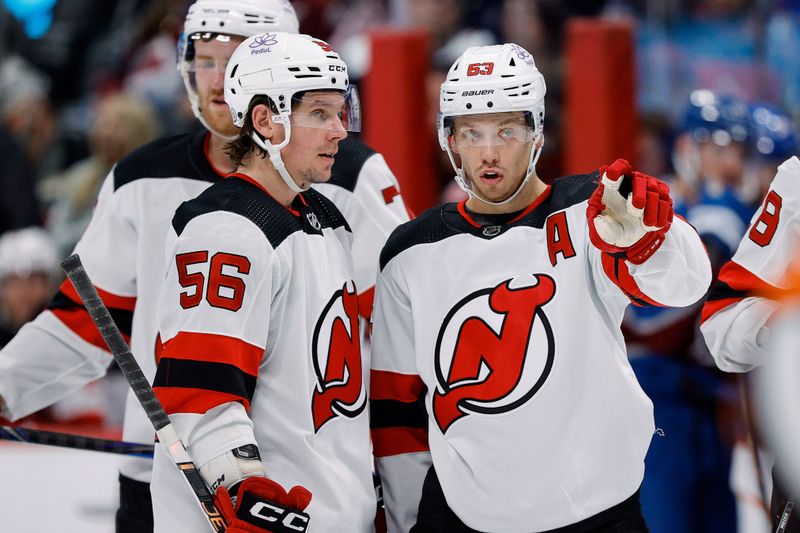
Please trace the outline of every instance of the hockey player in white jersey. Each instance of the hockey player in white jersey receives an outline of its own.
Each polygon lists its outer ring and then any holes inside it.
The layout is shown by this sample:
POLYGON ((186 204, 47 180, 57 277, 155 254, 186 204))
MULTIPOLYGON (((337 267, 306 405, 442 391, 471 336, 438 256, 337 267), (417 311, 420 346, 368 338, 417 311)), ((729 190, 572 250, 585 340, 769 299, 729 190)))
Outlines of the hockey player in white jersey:
MULTIPOLYGON (((767 349, 770 332, 770 322, 781 304, 774 298, 791 289, 792 272, 796 277, 800 251, 800 159, 794 155, 780 165, 759 209, 754 216, 732 259, 722 267, 717 280, 703 308, 701 331, 718 367, 727 372, 747 372, 763 365, 770 360, 767 349)), ((771 501, 770 518, 775 528, 778 524, 787 501, 785 483, 773 475, 773 493, 771 501)), ((793 515, 785 526, 787 532, 800 532, 800 519, 793 515)), ((780 463, 775 470, 780 474, 780 463)))
MULTIPOLYGON (((223 98, 223 76, 226 63, 238 43, 246 37, 267 31, 298 32, 297 16, 288 0, 199 0, 188 9, 178 63, 194 111, 208 131, 160 139, 136 151, 118 163, 104 182, 92 220, 76 249, 118 325, 131 343, 132 351, 148 379, 155 375, 158 340, 155 311, 164 269, 164 241, 174 211, 181 202, 194 197, 235 168, 223 148, 236 131, 223 98)), ((0 402, 3 416, 16 420, 51 404, 94 379, 103 376, 112 360, 99 334, 69 283, 65 283, 46 311, 25 327, 0 353, 0 402)), ((398 185, 382 156, 350 137, 339 144, 330 181, 318 186, 343 212, 354 232, 353 250, 360 311, 369 315, 380 249, 393 228, 409 218, 398 185)), ((146 532, 153 528, 149 490, 152 462, 146 459, 125 458, 120 465, 120 509, 117 514, 117 533, 146 532)), ((125 441, 152 443, 153 428, 133 395, 128 395, 123 436, 125 441)))
MULTIPOLYGON (((309 36, 270 32, 246 39, 231 56, 225 75, 225 98, 241 134, 228 147, 236 172, 177 209, 167 241, 167 273, 159 308, 159 326, 164 345, 153 387, 207 484, 214 490, 231 533, 310 531, 320 533, 371 532, 375 510, 366 387, 369 365, 360 348, 357 290, 353 280, 350 226, 332 202, 309 186, 328 181, 339 142, 360 126, 357 94, 350 88, 346 65, 327 43, 309 36)), ((155 532, 160 533, 195 532, 206 526, 204 517, 167 452, 157 446, 152 485, 155 532)))
POLYGON ((440 93, 439 139, 456 169, 456 180, 469 195, 468 200, 431 209, 394 231, 383 250, 374 308, 371 383, 371 425, 378 470, 382 478, 389 531, 418 533, 571 531, 634 532, 647 531, 638 501, 645 456, 654 429, 652 404, 639 387, 628 363, 619 326, 627 303, 686 306, 702 298, 711 282, 710 263, 696 231, 673 214, 666 184, 631 169, 622 159, 591 174, 564 177, 547 186, 534 171, 543 140, 545 82, 529 53, 515 44, 469 48, 451 67, 440 93))

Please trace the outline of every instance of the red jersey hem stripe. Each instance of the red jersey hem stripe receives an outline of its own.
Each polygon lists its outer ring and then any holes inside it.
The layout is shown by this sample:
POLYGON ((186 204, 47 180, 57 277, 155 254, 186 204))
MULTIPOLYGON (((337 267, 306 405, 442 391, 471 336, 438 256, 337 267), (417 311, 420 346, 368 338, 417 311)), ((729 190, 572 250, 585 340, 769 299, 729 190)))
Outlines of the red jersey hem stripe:
POLYGON ((418 400, 424 388, 424 384, 418 375, 402 374, 388 371, 376 370, 371 370, 370 375, 370 400, 395 400, 403 402, 413 402, 418 400))
POLYGON ((408 428, 390 427, 390 428, 372 429, 372 437, 374 453, 375 457, 384 457, 410 453, 429 451, 427 430, 419 428, 408 428))

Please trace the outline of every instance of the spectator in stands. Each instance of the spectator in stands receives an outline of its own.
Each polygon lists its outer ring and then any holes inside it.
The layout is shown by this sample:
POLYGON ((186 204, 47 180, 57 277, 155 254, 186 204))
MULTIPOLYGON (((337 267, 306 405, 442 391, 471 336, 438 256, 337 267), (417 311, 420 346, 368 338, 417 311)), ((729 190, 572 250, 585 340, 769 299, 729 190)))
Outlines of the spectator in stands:
POLYGON ((40 214, 37 200, 35 196, 34 177, 22 150, 15 138, 11 135, 0 124, 0 180, 0 188, 3 192, 0 196, 0 235, 9 230, 40 224, 40 214))
POLYGON ((98 103, 92 129, 89 135, 91 153, 89 157, 73 165, 62 174, 48 178, 41 186, 42 197, 53 202, 47 217, 47 227, 55 242, 60 258, 69 255, 88 224, 103 180, 116 162, 134 149, 155 139, 159 134, 158 118, 149 105, 132 96, 119 93, 105 98, 98 103))
POLYGON ((4 346, 14 335, 23 324, 33 319, 48 303, 56 288, 55 282, 58 274, 58 268, 56 250, 49 236, 40 228, 31 227, 23 229, 10 231, 0 236, 0 347, 4 346))

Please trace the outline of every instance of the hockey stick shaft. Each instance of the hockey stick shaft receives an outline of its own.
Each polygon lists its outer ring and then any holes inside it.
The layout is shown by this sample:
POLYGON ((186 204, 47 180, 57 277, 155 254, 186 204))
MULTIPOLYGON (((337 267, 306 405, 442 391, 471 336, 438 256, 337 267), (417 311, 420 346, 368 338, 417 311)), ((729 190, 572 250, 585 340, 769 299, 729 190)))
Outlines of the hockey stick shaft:
POLYGON ((784 533, 786 530, 789 518, 792 512, 794 505, 792 501, 788 501, 785 506, 778 524, 776 531, 776 533, 784 533))
POLYGON ((217 509, 211 494, 159 401, 147 380, 85 270, 77 253, 59 263, 69 279, 116 361, 155 429, 160 441, 188 482, 215 532, 222 533, 227 529, 227 524, 217 509))
POLYGON ((1 425, 0 430, 0 439, 25 443, 38 444, 117 454, 146 458, 153 458, 154 446, 150 445, 121 441, 50 431, 1 425))

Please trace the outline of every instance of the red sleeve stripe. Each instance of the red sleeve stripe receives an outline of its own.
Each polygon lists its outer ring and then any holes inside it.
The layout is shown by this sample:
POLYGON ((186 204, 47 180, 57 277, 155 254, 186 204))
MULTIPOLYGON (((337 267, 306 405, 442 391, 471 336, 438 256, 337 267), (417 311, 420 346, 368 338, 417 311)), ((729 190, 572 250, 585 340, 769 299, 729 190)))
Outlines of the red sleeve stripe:
POLYGON ((363 317, 368 320, 370 319, 373 307, 374 298, 375 290, 374 286, 373 286, 357 296, 359 314, 363 317))
POLYGON ((719 281, 725 283, 733 289, 741 291, 765 292, 776 292, 778 289, 760 278, 742 266, 730 260, 722 267, 718 276, 719 281))
POLYGON ((421 378, 417 375, 402 374, 388 371, 376 370, 371 370, 370 375, 371 382, 370 389, 370 394, 371 400, 394 400, 402 402, 414 402, 418 400, 425 387, 421 378))
POLYGON ((783 291, 766 282, 742 266, 730 260, 721 268, 718 278, 703 307, 701 315, 701 323, 706 321, 714 314, 729 306, 749 297, 758 296, 769 298, 778 297, 783 291))
POLYGON ((159 355, 159 359, 164 358, 226 364, 231 365, 252 376, 257 376, 259 367, 264 357, 264 348, 253 345, 236 338, 221 335, 183 331, 163 344, 163 349, 159 355))
POLYGON ((603 270, 610 280, 618 286, 628 297, 635 305, 645 305, 664 306, 650 298, 642 292, 629 272, 628 267, 625 261, 605 253, 601 254, 603 270))
MULTIPOLYGON (((52 313, 71 330, 85 341, 107 352, 110 352, 106 344, 90 316, 84 307, 76 307, 67 308, 57 308, 51 309, 52 313)), ((120 328, 126 343, 130 344, 130 336, 127 332, 120 328)))
POLYGON ((152 387, 167 414, 188 413, 204 414, 215 407, 232 402, 240 402, 249 412, 250 404, 249 400, 232 394, 204 389, 188 388, 162 387, 152 387))
POLYGON ((410 453, 429 451, 427 431, 421 428, 389 427, 389 428, 372 429, 372 437, 374 453, 375 457, 384 457, 410 453))
MULTIPOLYGON (((114 308, 134 312, 136 301, 136 297, 128 297, 116 295, 96 287, 97 291, 103 302, 109 309, 114 308)), ((59 288, 60 291, 76 304, 83 305, 70 280, 66 279, 59 288)))
POLYGON ((712 301, 707 301, 703 306, 701 313, 701 323, 706 322, 711 316, 725 308, 742 300, 742 298, 728 298, 712 301))

